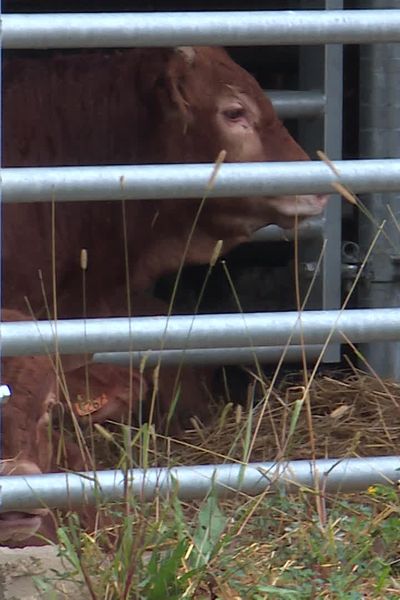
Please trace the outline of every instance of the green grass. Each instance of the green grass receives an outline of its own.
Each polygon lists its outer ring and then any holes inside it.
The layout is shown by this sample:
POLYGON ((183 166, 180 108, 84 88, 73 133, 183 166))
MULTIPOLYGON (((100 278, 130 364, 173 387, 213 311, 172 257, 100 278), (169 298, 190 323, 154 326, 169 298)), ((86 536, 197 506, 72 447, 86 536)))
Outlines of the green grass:
POLYGON ((59 581, 81 581, 88 598, 107 600, 128 599, 153 600, 189 598, 236 599, 286 598, 293 599, 327 598, 341 600, 372 598, 400 598, 400 502, 397 490, 377 485, 362 496, 330 498, 304 492, 293 495, 282 493, 255 498, 239 497, 233 500, 218 502, 212 495, 200 503, 183 504, 175 497, 143 504, 130 497, 128 504, 102 507, 106 520, 91 536, 81 530, 76 515, 68 515, 58 532, 61 553, 67 567, 65 572, 35 581, 45 598, 57 598, 53 591, 59 581))

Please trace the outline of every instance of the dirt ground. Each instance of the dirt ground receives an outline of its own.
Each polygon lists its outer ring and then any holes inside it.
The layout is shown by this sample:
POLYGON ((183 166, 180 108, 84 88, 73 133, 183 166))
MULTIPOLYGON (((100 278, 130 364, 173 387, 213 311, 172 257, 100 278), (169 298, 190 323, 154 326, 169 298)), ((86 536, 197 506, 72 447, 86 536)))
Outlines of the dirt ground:
POLYGON ((16 549, 5 547, 0 547, 0 600, 49 600, 73 598, 77 600, 84 600, 88 596, 74 583, 58 581, 53 584, 49 583, 50 592, 38 591, 32 577, 39 577, 54 578, 54 570, 60 573, 64 571, 62 560, 58 555, 58 547, 49 545, 38 547, 28 547, 21 549, 16 549))

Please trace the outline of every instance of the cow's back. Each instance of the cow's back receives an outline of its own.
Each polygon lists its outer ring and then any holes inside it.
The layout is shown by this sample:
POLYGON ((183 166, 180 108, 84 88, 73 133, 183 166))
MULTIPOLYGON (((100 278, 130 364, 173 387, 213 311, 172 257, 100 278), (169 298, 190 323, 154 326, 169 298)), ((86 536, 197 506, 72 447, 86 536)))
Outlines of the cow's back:
MULTIPOLYGON (((138 101, 140 72, 143 68, 143 51, 133 49, 124 51, 42 52, 9 55, 3 63, 3 167, 14 167, 107 165, 136 163, 146 159, 139 149, 146 123, 143 98, 138 101)), ((3 252, 3 305, 26 310, 26 295, 38 316, 44 316, 45 295, 50 306, 52 302, 54 271, 60 296, 59 315, 74 316, 82 312, 81 273, 79 262, 81 248, 87 248, 90 268, 87 277, 90 311, 90 295, 94 300, 109 287, 120 286, 125 264, 121 206, 111 202, 91 203, 56 203, 54 210, 50 204, 4 205, 3 252)), ((139 208, 132 206, 129 210, 134 221, 139 208)))
POLYGON ((140 62, 140 51, 83 51, 73 51, 61 53, 52 51, 6 56, 3 66, 3 166, 62 166, 108 164, 123 164, 140 160, 138 150, 140 134, 139 129, 143 119, 137 99, 137 67, 140 62))

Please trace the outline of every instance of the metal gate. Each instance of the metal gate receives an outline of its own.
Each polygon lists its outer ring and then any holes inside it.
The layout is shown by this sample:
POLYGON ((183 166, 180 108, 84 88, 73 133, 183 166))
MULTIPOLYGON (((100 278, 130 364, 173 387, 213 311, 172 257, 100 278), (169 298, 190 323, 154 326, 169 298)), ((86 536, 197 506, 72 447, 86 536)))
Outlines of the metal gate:
MULTIPOLYGON (((310 45, 301 50, 300 81, 308 92, 291 95, 277 94, 273 97, 281 114, 293 114, 294 106, 299 105, 298 115, 321 114, 319 121, 299 125, 300 138, 305 146, 323 147, 330 159, 334 160, 339 176, 323 163, 227 164, 222 166, 211 196, 231 196, 331 192, 333 183, 339 181, 357 193, 396 192, 400 190, 399 144, 397 138, 390 157, 353 161, 336 161, 341 158, 342 43, 385 44, 384 48, 395 48, 400 39, 400 9, 381 10, 371 1, 372 10, 342 10, 342 0, 326 0, 326 10, 180 13, 128 13, 3 15, 2 44, 5 49, 148 46, 153 47, 194 44, 243 45, 310 45)), ((214 362, 216 353, 222 353, 227 362, 240 362, 255 354, 264 358, 291 339, 291 345, 301 344, 303 339, 311 351, 320 352, 313 345, 326 346, 325 361, 336 361, 344 334, 356 342, 400 340, 400 309, 395 308, 340 311, 341 251, 340 198, 333 197, 324 219, 303 226, 304 234, 314 239, 301 259, 311 268, 325 238, 326 248, 313 302, 323 310, 294 313, 277 313, 213 316, 60 321, 57 325, 57 344, 51 322, 1 324, 3 355, 33 354, 56 348, 60 353, 134 351, 134 359, 139 362, 144 349, 160 353, 160 338, 163 338, 163 360, 180 361, 184 347, 187 362, 214 362)), ((213 165, 182 165, 36 168, 2 169, 2 202, 65 200, 135 199, 202 196, 213 165), (121 176, 125 179, 123 191, 120 185, 121 176)), ((246 466, 228 465, 166 469, 134 470, 128 474, 134 491, 149 499, 156 491, 168 491, 176 478, 179 482, 182 497, 200 497, 217 483, 217 492, 226 493, 238 487, 257 494, 274 483, 294 482, 314 487, 322 477, 325 485, 340 489, 359 489, 376 482, 398 480, 399 457, 377 457, 368 459, 256 464, 246 466)), ((72 492, 76 500, 102 495, 119 498, 127 475, 115 470, 86 476, 58 474, 2 478, 2 510, 39 506, 64 506, 72 492)), ((279 237, 279 232, 273 228, 257 235, 271 239, 279 237)))

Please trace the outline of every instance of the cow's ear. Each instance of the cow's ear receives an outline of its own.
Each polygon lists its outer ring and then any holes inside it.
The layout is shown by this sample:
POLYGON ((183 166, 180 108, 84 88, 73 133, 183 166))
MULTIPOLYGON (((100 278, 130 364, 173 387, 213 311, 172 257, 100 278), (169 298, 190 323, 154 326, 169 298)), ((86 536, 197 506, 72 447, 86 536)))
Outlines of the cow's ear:
POLYGON ((196 50, 194 47, 190 46, 179 46, 174 49, 176 53, 182 56, 187 64, 192 65, 194 62, 196 54, 196 50))
POLYGON ((183 124, 183 129, 185 133, 191 120, 190 104, 186 97, 185 90, 185 83, 183 78, 176 78, 171 75, 170 82, 170 96, 175 108, 177 108, 181 119, 183 124))
POLYGON ((191 105, 189 100, 189 96, 187 88, 188 84, 186 72, 188 68, 186 61, 178 65, 174 64, 168 73, 167 80, 168 94, 172 111, 182 124, 185 133, 192 119, 191 105))

